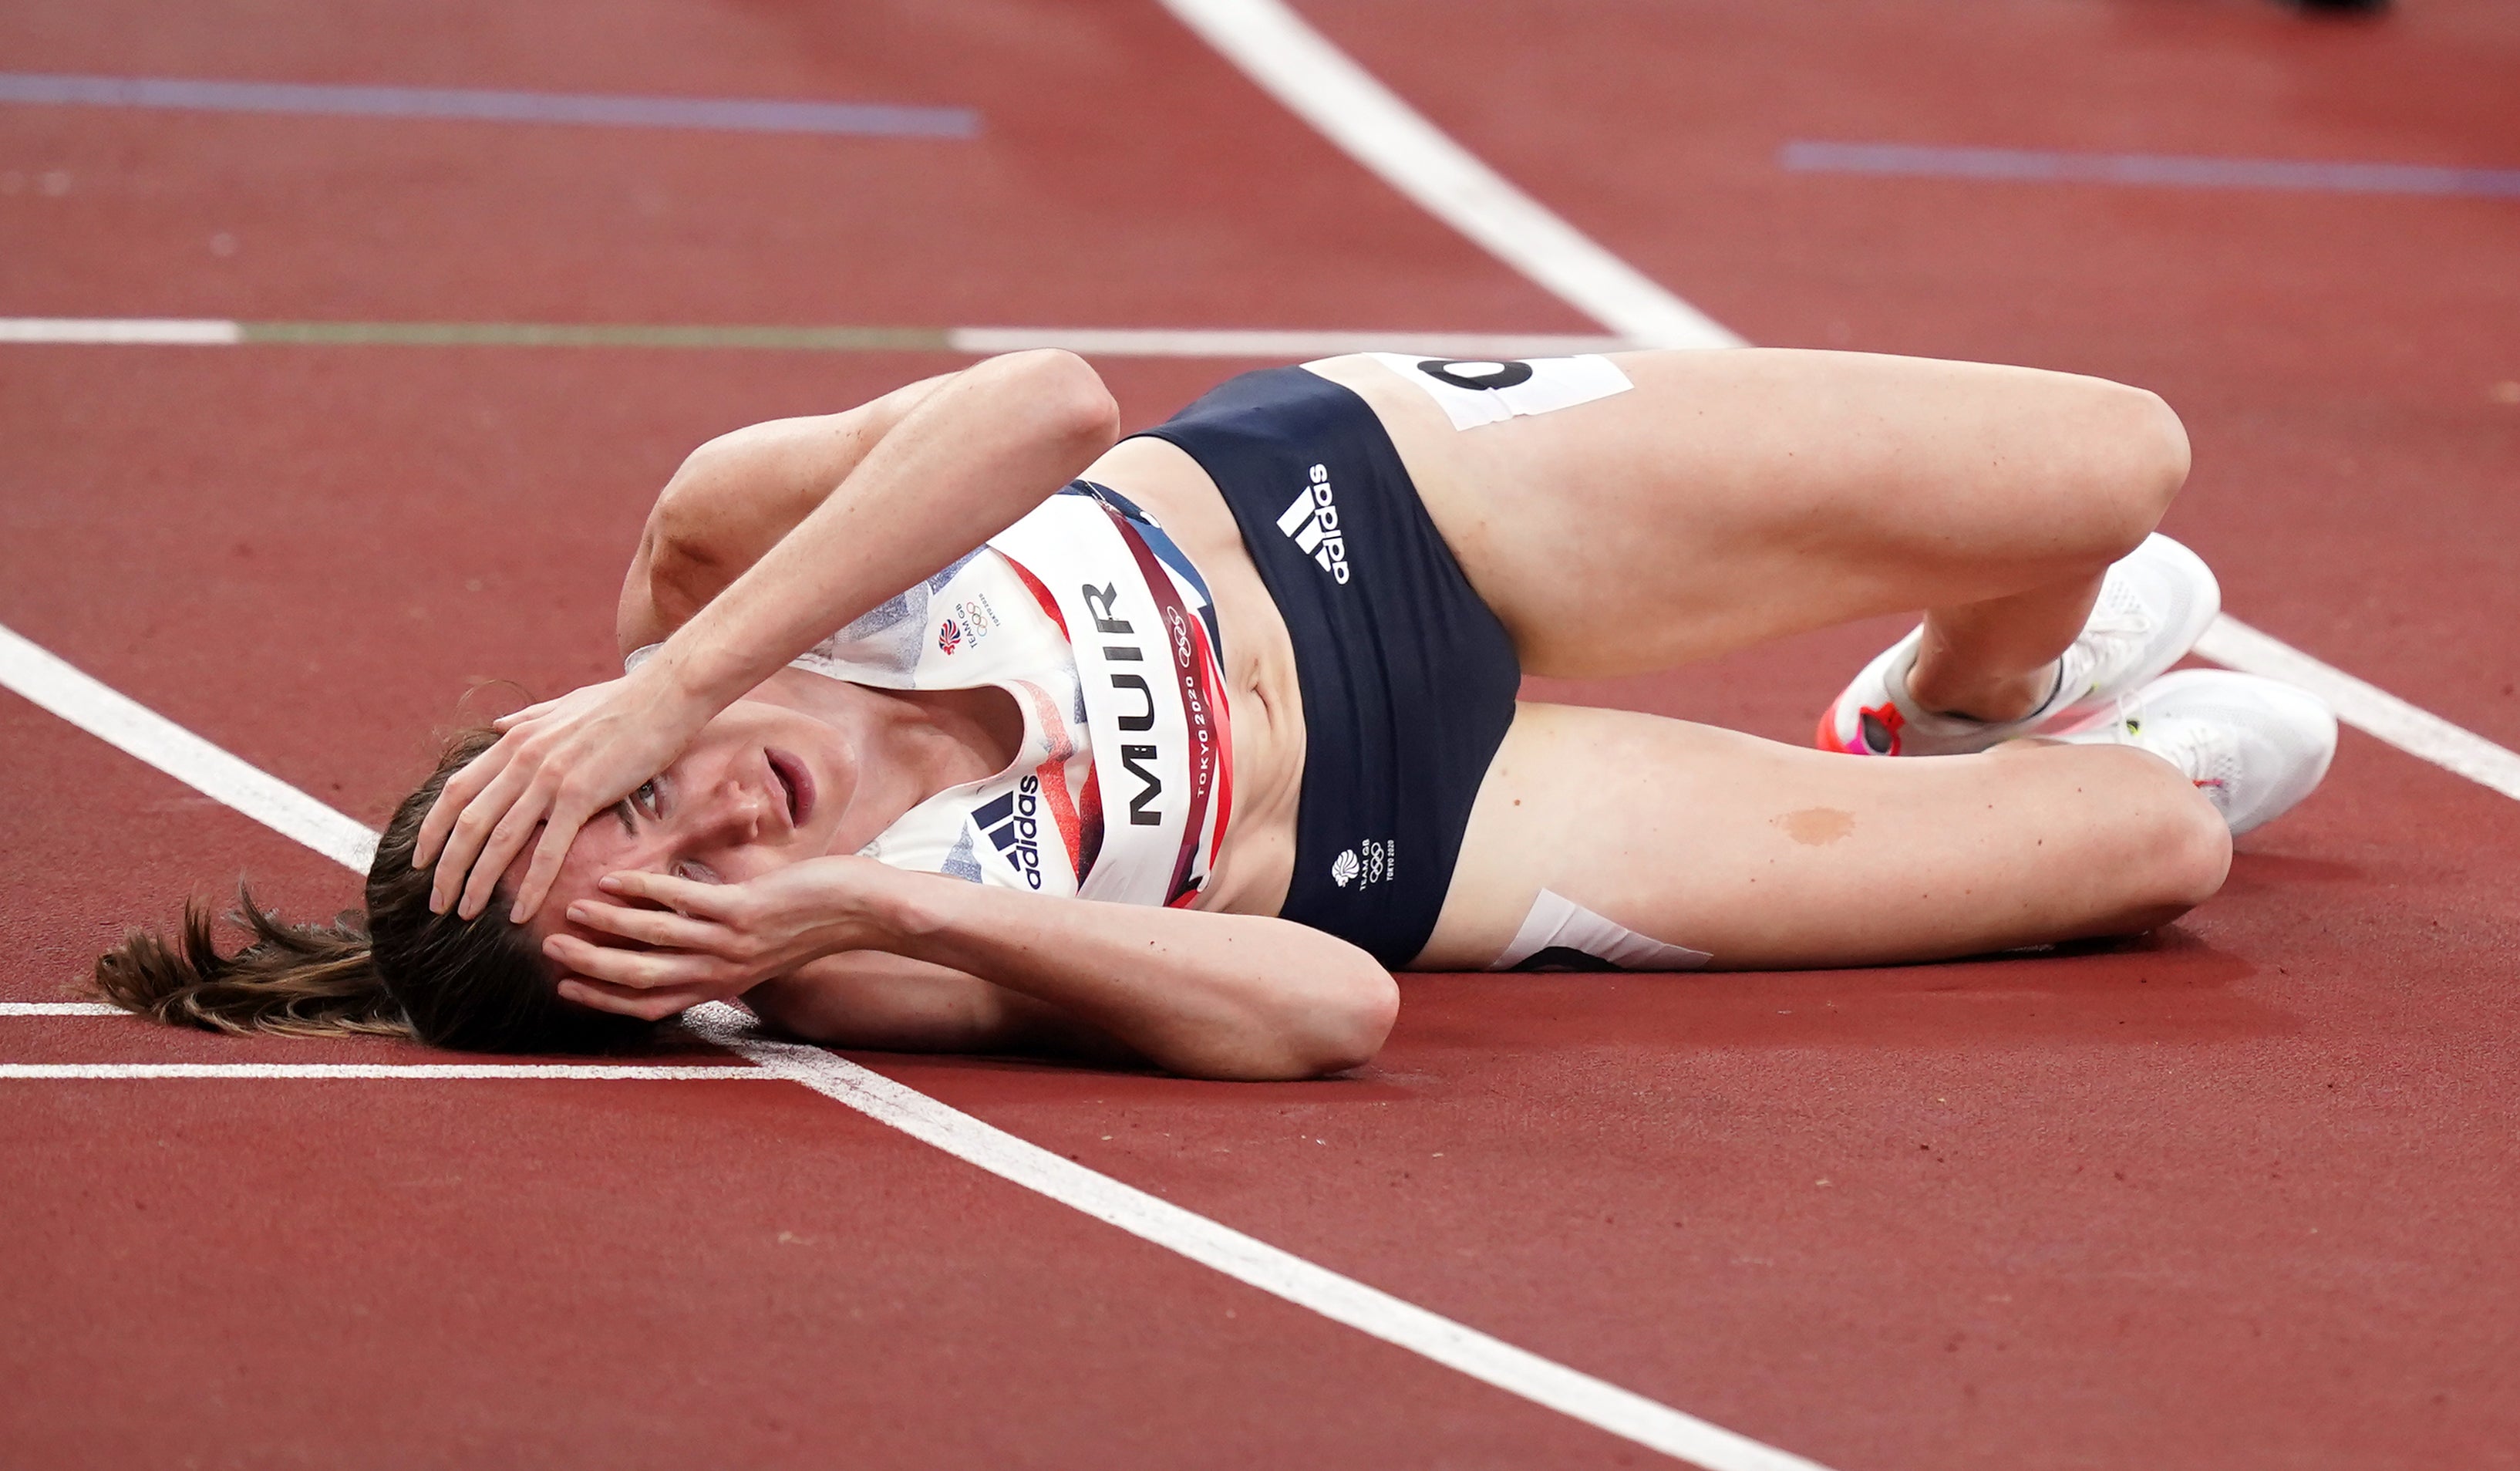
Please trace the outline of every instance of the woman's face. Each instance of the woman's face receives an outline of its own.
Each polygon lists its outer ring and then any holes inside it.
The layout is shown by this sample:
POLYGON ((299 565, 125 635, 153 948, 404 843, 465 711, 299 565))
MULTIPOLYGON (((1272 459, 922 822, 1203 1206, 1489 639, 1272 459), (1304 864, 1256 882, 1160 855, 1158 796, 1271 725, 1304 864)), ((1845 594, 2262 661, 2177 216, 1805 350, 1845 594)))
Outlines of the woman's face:
MULTIPOLYGON (((706 883, 738 883, 790 863, 832 851, 857 784, 857 754, 833 726, 782 705, 743 699, 714 717, 680 758, 630 797, 588 822, 572 845, 542 912, 550 924, 594 940, 591 933, 564 921, 569 902, 598 896, 597 883, 608 873, 639 868, 706 883)), ((520 878, 531 845, 511 870, 511 880, 520 878)))

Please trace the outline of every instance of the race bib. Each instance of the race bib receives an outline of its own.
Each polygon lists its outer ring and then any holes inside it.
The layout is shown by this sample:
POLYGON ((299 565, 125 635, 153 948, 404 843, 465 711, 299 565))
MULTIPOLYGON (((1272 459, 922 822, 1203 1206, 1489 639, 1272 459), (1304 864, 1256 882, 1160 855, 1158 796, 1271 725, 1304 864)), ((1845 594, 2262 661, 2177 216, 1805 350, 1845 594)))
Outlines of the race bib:
POLYGON ((1457 431, 1502 422, 1515 416, 1538 415, 1628 391, 1634 386, 1622 370, 1607 358, 1597 354, 1524 359, 1446 359, 1378 352, 1367 355, 1429 394, 1442 407, 1457 431))

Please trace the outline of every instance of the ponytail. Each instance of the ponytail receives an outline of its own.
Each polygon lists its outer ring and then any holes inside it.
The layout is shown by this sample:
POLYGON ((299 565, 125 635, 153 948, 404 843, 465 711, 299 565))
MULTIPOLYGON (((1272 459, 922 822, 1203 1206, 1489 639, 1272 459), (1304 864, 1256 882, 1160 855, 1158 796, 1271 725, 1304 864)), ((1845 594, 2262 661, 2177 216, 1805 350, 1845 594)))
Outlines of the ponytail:
POLYGON ((262 909, 243 884, 228 922, 249 933, 248 942, 231 955, 218 953, 210 912, 198 901, 188 902, 179 933, 172 942, 151 932, 133 929, 119 947, 98 958, 93 976, 97 991, 116 1005, 161 1022, 234 1034, 260 1032, 298 1036, 355 1034, 413 1035, 413 1027, 379 976, 364 920, 356 911, 343 913, 331 924, 292 925, 262 909))
POLYGON ((238 1034, 257 1032, 295 1035, 383 1034, 413 1038, 432 1046, 486 1052, 597 1051, 636 1042, 652 1033, 654 1024, 581 1007, 559 998, 556 974, 525 928, 507 922, 504 897, 471 920, 428 909, 432 871, 412 865, 420 828, 448 778, 498 741, 495 730, 462 731, 446 748, 430 775, 401 803, 382 833, 366 885, 364 911, 346 911, 329 924, 292 925, 261 909, 241 884, 232 923, 248 932, 248 942, 233 954, 219 954, 208 910, 189 901, 175 941, 137 929, 94 966, 94 988, 115 1005, 171 1024, 238 1034))

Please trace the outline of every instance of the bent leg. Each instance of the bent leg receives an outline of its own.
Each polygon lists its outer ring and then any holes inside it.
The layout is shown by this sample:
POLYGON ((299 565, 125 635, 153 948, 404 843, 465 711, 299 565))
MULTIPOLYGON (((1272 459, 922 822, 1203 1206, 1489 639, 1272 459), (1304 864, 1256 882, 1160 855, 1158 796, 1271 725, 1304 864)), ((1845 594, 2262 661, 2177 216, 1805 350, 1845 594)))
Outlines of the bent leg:
POLYGON ((1470 580, 1510 630, 1528 671, 1581 677, 1653 670, 1875 614, 1934 610, 1918 680, 1945 708, 1994 717, 2048 664, 2082 626, 2104 568, 2142 541, 2185 478, 2188 451, 2179 421, 2154 394, 2091 378, 2020 368, 1826 351, 1744 349, 1616 354, 1634 390, 1552 412, 1459 431, 1425 392, 1369 357, 1334 359, 1316 368, 1372 402, 1470 580))
POLYGON ((1482 969, 1508 943, 1543 887, 1655 940, 1711 953, 1715 969, 1813 968, 1931 960, 2077 938, 2136 933, 2165 923, 2215 893, 2228 867, 2230 841, 2221 816, 2168 761, 2130 748, 2019 743, 1981 755, 1894 761, 1854 760, 1709 727, 1628 712, 1525 704, 1483 782, 1438 927, 1415 969, 1482 969))

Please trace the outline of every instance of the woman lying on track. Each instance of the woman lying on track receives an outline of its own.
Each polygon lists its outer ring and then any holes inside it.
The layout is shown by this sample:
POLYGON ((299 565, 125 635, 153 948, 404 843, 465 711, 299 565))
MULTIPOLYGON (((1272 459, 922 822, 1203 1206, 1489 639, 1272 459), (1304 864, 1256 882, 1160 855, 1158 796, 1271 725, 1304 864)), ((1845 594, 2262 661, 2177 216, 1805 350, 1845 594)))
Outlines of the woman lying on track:
POLYGON ((247 908, 255 942, 221 958, 198 909, 175 945, 138 934, 97 967, 106 995, 167 1020, 234 1029, 405 1032, 449 1047, 536 1050, 596 1044, 706 1000, 736 998, 789 1034, 846 1046, 1138 1059, 1188 1075, 1255 1079, 1317 1076, 1372 1058, 1398 1004, 1389 969, 1833 967, 1928 960, 2158 927, 2217 892, 2235 833, 2283 811, 2317 785, 2334 746, 2334 721, 2310 696, 2244 674, 2166 671, 2217 614, 2216 582, 2192 553, 2150 532, 2188 471, 2182 428, 2152 393, 2055 372, 1840 353, 1740 349, 1480 362, 1362 354, 1237 377, 1154 431, 1117 442, 1114 401, 1083 360, 1051 350, 998 357, 836 415, 758 424, 702 445, 668 483, 647 524, 617 610, 626 675, 525 710, 459 742, 386 829, 359 918, 296 929, 247 908), (1516 702, 1519 675, 1600 676, 1658 670, 1849 620, 1923 608, 1922 624, 1862 671, 1822 719, 1818 752, 1631 712, 1516 702))

